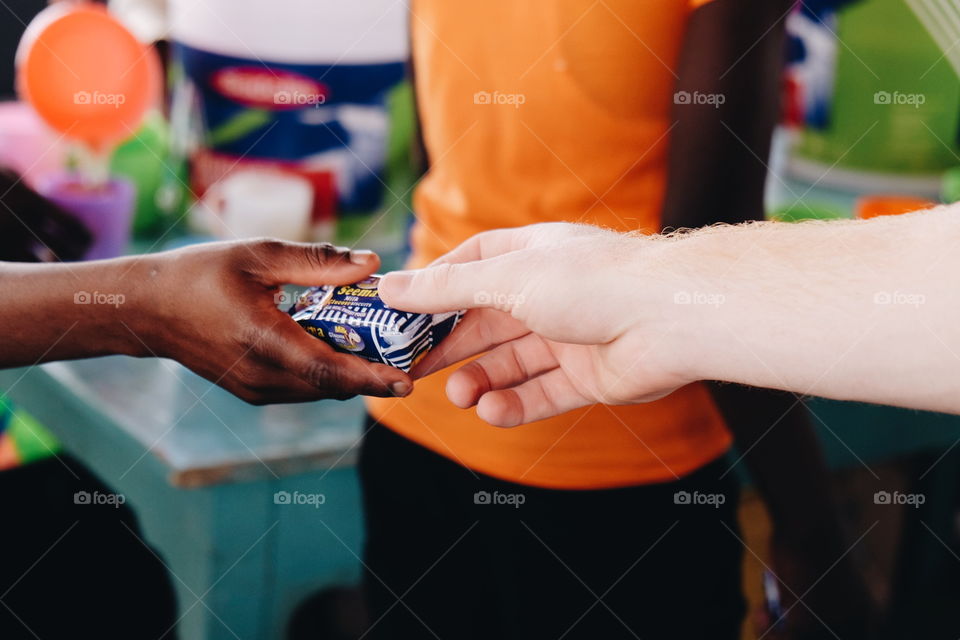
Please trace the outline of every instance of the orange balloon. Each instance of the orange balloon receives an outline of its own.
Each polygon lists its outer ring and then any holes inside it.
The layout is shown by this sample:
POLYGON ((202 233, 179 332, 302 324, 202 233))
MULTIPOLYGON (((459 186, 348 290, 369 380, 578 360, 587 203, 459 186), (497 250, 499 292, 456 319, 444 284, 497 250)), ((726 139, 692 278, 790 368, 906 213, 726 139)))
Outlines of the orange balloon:
POLYGON ((100 5, 85 3, 58 3, 41 11, 26 29, 17 52, 17 86, 21 97, 29 102, 45 122, 68 137, 85 142, 94 149, 102 149, 134 133, 152 102, 157 99, 159 63, 155 50, 141 43, 100 5))

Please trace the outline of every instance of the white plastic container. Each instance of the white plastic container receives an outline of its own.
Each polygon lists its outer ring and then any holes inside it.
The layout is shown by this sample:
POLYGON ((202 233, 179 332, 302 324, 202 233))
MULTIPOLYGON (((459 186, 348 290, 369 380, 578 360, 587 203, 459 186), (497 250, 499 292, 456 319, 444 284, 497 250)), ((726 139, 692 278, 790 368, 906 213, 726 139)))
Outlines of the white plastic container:
POLYGON ((169 10, 173 86, 171 112, 177 137, 191 160, 191 188, 202 201, 193 222, 210 231, 233 238, 254 230, 293 239, 335 240, 349 244, 363 235, 363 245, 383 250, 401 242, 405 227, 405 207, 390 206, 390 218, 385 220, 388 144, 395 125, 391 96, 404 83, 408 50, 406 5, 395 0, 364 0, 350 3, 325 0, 171 0, 169 10), (312 197, 305 201, 296 183, 308 186, 312 197), (263 184, 282 184, 286 186, 261 193, 263 184), (277 172, 290 174, 290 180, 278 181, 277 172), (216 187, 229 176, 230 189, 216 187), (249 198, 250 190, 258 190, 258 198, 249 198), (241 221, 239 217, 257 217, 257 221, 241 221), (249 189, 236 183, 249 179, 249 189))

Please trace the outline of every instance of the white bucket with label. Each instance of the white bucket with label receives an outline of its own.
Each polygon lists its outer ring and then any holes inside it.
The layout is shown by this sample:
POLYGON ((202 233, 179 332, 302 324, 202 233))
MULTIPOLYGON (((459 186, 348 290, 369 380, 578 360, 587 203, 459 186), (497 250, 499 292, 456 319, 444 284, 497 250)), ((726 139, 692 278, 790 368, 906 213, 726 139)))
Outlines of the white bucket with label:
POLYGON ((244 237, 252 233, 296 239, 332 240, 390 251, 403 242, 408 209, 395 200, 407 187, 387 187, 411 175, 407 155, 396 150, 409 143, 411 108, 406 74, 408 14, 403 1, 371 0, 347 3, 324 0, 170 0, 172 94, 171 115, 179 144, 191 160, 190 186, 200 202, 192 219, 192 225, 224 237, 244 237))

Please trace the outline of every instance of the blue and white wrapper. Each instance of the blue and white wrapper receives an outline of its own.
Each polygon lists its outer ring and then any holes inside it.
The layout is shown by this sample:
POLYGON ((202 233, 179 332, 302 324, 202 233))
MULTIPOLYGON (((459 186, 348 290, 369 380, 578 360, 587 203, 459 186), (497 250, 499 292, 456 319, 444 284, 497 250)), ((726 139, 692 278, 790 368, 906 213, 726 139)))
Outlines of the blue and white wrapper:
POLYGON ((370 361, 382 363, 407 371, 452 332, 464 312, 460 311, 433 315, 407 312, 396 310, 385 304, 378 295, 379 276, 375 275, 363 281, 350 285, 312 287, 301 294, 289 311, 293 319, 310 333, 340 351, 360 356, 370 361))

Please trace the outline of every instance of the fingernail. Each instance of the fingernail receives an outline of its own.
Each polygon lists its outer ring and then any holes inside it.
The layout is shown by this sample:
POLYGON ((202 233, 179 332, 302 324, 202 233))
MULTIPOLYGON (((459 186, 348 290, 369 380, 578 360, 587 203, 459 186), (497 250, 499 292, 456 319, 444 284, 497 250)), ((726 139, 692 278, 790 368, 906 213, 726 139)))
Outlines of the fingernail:
POLYGON ((390 388, 394 396, 399 397, 403 397, 407 396, 411 392, 412 388, 409 383, 403 382, 398 381, 398 382, 391 383, 390 388))
POLYGON ((355 264, 360 265, 364 265, 368 263, 375 254, 373 251, 367 250, 350 250, 350 261, 355 264))

